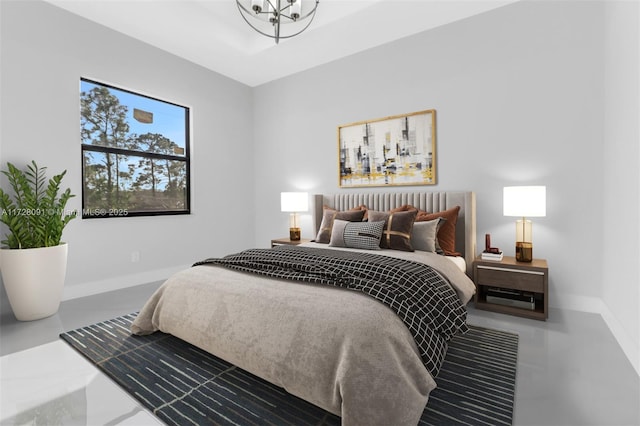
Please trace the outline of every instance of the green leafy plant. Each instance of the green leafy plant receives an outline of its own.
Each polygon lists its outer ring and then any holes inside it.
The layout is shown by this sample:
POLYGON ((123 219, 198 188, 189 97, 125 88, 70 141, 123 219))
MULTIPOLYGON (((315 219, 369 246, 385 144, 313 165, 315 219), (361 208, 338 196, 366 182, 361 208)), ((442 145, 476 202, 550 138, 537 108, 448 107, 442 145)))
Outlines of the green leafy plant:
POLYGON ((24 171, 7 162, 8 170, 1 172, 7 177, 14 194, 13 199, 4 191, 0 187, 0 222, 4 223, 9 229, 6 240, 1 240, 2 244, 11 249, 22 249, 55 246, 60 244, 63 230, 68 223, 77 216, 77 212, 73 211, 69 212, 65 210, 68 200, 73 197, 69 188, 60 194, 60 185, 66 171, 52 177, 47 183, 45 173, 47 167, 39 167, 33 160, 24 171))

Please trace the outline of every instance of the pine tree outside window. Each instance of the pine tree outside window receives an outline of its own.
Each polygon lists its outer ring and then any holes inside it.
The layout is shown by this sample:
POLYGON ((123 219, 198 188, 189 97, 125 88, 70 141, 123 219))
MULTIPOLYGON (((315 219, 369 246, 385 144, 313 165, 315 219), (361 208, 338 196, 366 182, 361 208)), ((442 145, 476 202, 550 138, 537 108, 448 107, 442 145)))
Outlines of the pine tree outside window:
POLYGON ((83 165, 82 218, 184 214, 190 213, 189 152, 189 108, 83 78, 80 82, 82 159, 83 165))

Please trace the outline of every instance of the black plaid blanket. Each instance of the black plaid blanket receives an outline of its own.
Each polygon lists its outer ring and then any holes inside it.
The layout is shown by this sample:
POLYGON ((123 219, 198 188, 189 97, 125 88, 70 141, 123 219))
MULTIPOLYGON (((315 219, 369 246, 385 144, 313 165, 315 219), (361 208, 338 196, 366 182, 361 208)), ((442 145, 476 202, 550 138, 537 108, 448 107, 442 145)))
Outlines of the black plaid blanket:
POLYGON ((363 292, 383 303, 393 310, 410 330, 421 353, 422 361, 433 377, 437 376, 447 350, 447 343, 454 334, 467 333, 466 310, 453 289, 445 278, 430 266, 416 262, 393 258, 376 254, 284 245, 269 249, 252 249, 220 258, 206 259, 193 265, 213 264, 236 270, 289 280, 342 287, 363 292))

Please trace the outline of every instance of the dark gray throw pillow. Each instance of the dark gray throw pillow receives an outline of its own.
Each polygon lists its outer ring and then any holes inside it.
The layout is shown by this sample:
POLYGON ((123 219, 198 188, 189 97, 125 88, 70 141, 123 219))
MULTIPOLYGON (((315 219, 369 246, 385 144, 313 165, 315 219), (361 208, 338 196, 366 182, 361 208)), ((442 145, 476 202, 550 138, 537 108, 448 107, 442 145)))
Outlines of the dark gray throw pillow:
POLYGON ((369 210, 368 215, 369 221, 385 221, 385 225, 380 244, 382 248, 386 248, 405 251, 414 251, 411 242, 411 235, 414 222, 418 211, 414 210, 398 212, 379 212, 369 210))

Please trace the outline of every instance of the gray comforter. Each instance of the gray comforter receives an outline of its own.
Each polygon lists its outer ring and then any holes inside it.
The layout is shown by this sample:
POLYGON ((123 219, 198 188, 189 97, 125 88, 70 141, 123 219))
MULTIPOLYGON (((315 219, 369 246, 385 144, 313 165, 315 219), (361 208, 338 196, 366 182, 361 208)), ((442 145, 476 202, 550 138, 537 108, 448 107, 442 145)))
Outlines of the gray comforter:
MULTIPOLYGON (((392 309, 369 296, 349 289, 307 283, 301 284, 279 279, 230 270, 218 265, 205 264, 188 269, 173 276, 154 294, 142 309, 132 328, 135 334, 147 334, 159 330, 174 335, 222 358, 285 389, 289 392, 342 417, 342 425, 416 425, 424 409, 430 392, 437 384, 425 366, 420 351, 410 330, 392 309)), ((441 256, 424 254, 419 260, 430 259, 453 286, 463 305, 473 295, 473 283, 449 261, 441 256)))

